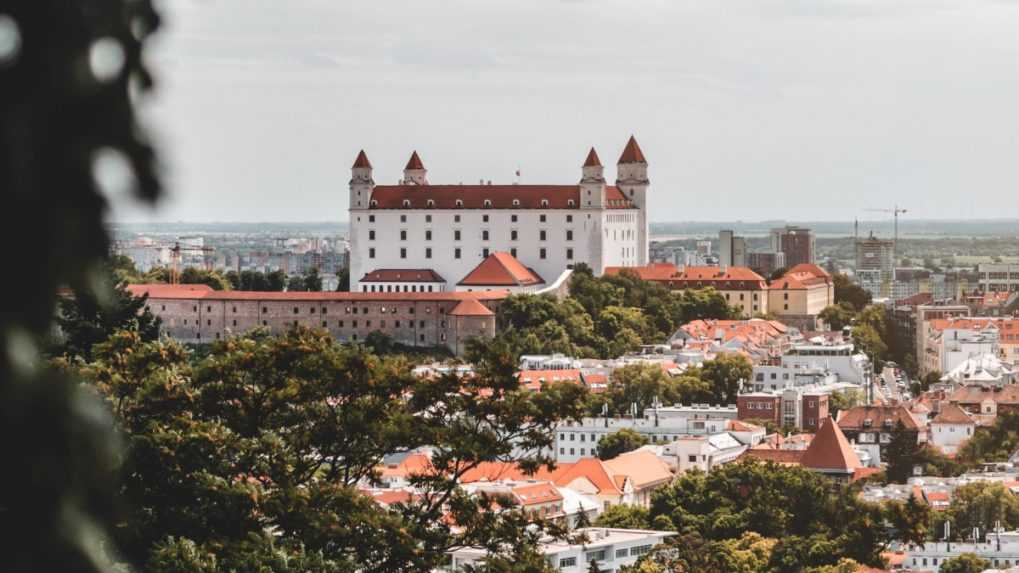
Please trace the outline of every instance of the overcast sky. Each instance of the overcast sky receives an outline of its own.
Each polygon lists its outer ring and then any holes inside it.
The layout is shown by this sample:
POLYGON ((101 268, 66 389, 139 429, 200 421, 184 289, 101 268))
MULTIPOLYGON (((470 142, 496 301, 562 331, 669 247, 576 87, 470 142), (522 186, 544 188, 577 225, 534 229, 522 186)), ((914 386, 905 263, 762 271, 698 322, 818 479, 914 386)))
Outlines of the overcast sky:
POLYGON ((862 209, 905 205, 919 218, 1019 217, 1019 1, 768 0, 434 0, 164 0, 165 26, 149 53, 160 87, 146 114, 165 157, 170 196, 154 214, 119 206, 113 216, 119 221, 326 221, 347 219, 349 166, 363 147, 374 165, 376 183, 396 183, 412 150, 419 150, 432 183, 512 182, 519 166, 523 183, 575 183, 589 146, 595 145, 613 180, 614 164, 629 134, 635 134, 650 164, 652 220, 843 220, 882 217, 862 209))

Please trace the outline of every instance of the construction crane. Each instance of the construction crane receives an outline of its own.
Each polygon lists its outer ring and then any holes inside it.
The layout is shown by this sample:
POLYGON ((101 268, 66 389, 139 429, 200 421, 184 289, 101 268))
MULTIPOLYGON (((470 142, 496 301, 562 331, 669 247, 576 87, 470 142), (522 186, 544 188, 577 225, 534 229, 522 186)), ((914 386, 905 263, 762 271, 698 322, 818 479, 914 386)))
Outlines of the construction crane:
MULTIPOLYGON (((170 249, 171 257, 170 284, 177 285, 180 281, 180 269, 182 248, 179 242, 175 242, 170 249)), ((203 262, 207 270, 212 270, 212 258, 205 254, 216 251, 211 247, 185 246, 182 250, 193 251, 203 251, 203 262)))
POLYGON ((897 261, 896 257, 897 253, 898 235, 898 218, 900 214, 908 213, 908 209, 900 209, 898 205, 894 205, 893 209, 879 209, 873 208, 869 209, 865 209, 865 211, 873 212, 892 213, 893 215, 894 223, 892 253, 892 265, 891 274, 892 280, 894 283, 896 276, 896 271, 897 261))

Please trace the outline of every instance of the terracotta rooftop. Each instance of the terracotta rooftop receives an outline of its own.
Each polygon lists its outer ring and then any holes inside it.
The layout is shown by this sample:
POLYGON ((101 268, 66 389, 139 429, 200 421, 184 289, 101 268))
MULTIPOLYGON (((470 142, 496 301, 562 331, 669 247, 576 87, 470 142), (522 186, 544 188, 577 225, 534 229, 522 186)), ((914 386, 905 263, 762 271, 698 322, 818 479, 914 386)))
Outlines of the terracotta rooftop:
POLYGON ((941 406, 939 414, 930 422, 940 424, 976 424, 970 415, 958 405, 949 403, 941 406))
POLYGON ((494 316, 494 313, 484 305, 475 299, 466 299, 458 303, 449 313, 450 316, 494 316))
POLYGON ((594 146, 590 150, 588 155, 583 166, 586 167, 601 166, 600 160, 596 152, 594 146))
POLYGON ((418 154, 415 150, 409 160, 405 167, 405 170, 423 170, 425 169, 421 160, 418 154))
POLYGON ((745 458, 754 459, 766 462, 772 462, 783 465, 800 465, 801 459, 805 454, 805 450, 783 450, 756 448, 752 448, 745 451, 739 458, 745 458))
POLYGON ((512 489, 513 494, 519 504, 523 506, 535 505, 555 502, 564 500, 562 496, 554 485, 550 483, 538 483, 516 487, 512 489))
POLYGON ((652 263, 645 266, 621 267, 613 266, 605 267, 604 272, 605 275, 617 275, 626 272, 632 273, 644 280, 651 281, 665 281, 677 277, 679 273, 678 267, 671 263, 652 263))
POLYGON ((828 417, 823 421, 821 426, 814 436, 801 459, 801 465, 814 469, 825 470, 835 470, 851 472, 863 466, 849 442, 832 418, 828 417))
POLYGON ((638 163, 646 164, 647 162, 634 136, 631 135, 618 161, 619 164, 638 163))
POLYGON ((816 285, 832 283, 832 276, 818 266, 813 264, 801 263, 789 269, 780 277, 771 283, 770 288, 785 289, 804 289, 816 285))
POLYGON ((445 279, 432 269, 377 269, 364 275, 360 282, 428 282, 445 283, 445 279))
POLYGON ((361 150, 357 156, 352 168, 371 168, 372 166, 364 150, 361 150))
MULTIPOLYGON (((369 205, 373 209, 542 209, 580 209, 580 185, 513 185, 378 185, 374 187, 369 205)), ((627 209, 636 208, 616 186, 605 186, 607 209, 627 209)))
POLYGON ((522 386, 535 391, 541 390, 542 383, 549 384, 557 382, 571 382, 577 384, 582 383, 582 378, 580 370, 576 369, 566 369, 562 370, 526 370, 518 372, 518 377, 522 386))
POLYGON ((858 430, 895 428, 900 420, 906 430, 919 430, 919 424, 915 418, 904 405, 863 405, 840 411, 838 419, 838 424, 842 430, 850 429, 858 430))
POLYGON ((723 270, 721 267, 713 266, 686 266, 677 278, 687 281, 750 281, 764 285, 766 280, 763 277, 747 267, 731 266, 727 267, 723 270))
POLYGON ((971 385, 963 386, 955 390, 948 398, 952 403, 971 404, 979 404, 987 400, 1000 404, 1019 404, 1019 385, 1010 385, 1012 384, 1001 387, 991 387, 979 385, 971 385))
MULTIPOLYGON (((605 461, 604 464, 614 476, 624 477, 632 482, 635 489, 642 489, 672 479, 673 475, 668 465, 652 452, 645 450, 634 450, 605 461)), ((617 485, 621 484, 617 480, 617 485)))
POLYGON ((509 253, 505 252, 493 252, 457 284, 464 286, 527 286, 543 284, 544 280, 532 270, 525 266, 509 253))
POLYGON ((469 292, 395 293, 340 292, 328 291, 317 292, 237 291, 218 291, 206 288, 198 288, 206 285, 135 284, 127 287, 129 292, 136 296, 149 295, 151 299, 206 300, 225 300, 283 301, 304 302, 314 301, 325 302, 379 302, 432 301, 436 302, 474 300, 482 301, 501 300, 510 294, 505 290, 469 292))

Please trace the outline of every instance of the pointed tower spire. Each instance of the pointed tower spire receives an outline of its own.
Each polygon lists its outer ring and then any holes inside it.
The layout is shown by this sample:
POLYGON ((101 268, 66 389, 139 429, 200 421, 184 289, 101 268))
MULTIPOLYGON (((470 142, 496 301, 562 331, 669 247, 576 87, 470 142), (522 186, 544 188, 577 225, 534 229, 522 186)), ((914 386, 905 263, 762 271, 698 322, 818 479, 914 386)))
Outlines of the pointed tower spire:
POLYGON ((404 170, 423 170, 425 169, 421 160, 416 150, 414 150, 404 170))
POLYGON ((618 164, 631 164, 635 163, 644 164, 648 164, 634 136, 632 134, 617 163, 618 164))
POLYGON ((403 183, 406 185, 427 185, 426 175, 427 171, 424 166, 418 154, 415 149, 412 154, 404 170, 404 179, 403 183))
POLYGON ((371 170, 372 166, 366 155, 365 151, 362 149, 357 156, 352 168, 367 168, 371 170))
POLYGON ((583 167, 601 167, 602 165, 596 151, 594 147, 592 147, 589 152, 585 161, 583 167))

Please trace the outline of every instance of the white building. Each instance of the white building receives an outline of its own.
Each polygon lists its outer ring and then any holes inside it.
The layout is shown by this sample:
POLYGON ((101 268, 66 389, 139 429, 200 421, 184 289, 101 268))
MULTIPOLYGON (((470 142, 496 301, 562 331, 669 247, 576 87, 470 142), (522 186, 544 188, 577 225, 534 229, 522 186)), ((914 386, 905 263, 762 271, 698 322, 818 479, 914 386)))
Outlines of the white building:
POLYGON ((950 455, 957 453, 961 445, 971 438, 977 425, 971 415, 956 404, 947 403, 941 405, 939 413, 929 423, 929 441, 943 452, 950 455))
POLYGON ((730 427, 730 422, 738 419, 738 409, 734 406, 696 405, 650 408, 645 409, 643 417, 587 417, 578 422, 568 422, 556 428, 554 448, 557 462, 562 463, 574 462, 584 458, 596 457, 598 441, 604 436, 625 429, 629 429, 647 437, 652 444, 664 444, 673 442, 683 436, 704 436, 726 432, 730 427))
POLYGON ((966 359, 942 377, 941 381, 963 386, 977 384, 999 387, 1010 384, 1015 383, 1019 377, 1016 370, 993 354, 983 354, 966 359))
POLYGON ((1014 292, 1019 291, 1019 264, 983 263, 978 266, 980 290, 984 292, 1014 292))
POLYGON ((729 433, 721 433, 707 436, 684 436, 669 444, 662 446, 660 457, 668 463, 678 473, 696 469, 707 472, 716 467, 735 461, 747 450, 749 446, 739 441, 729 433))
MULTIPOLYGON (((902 565, 907 569, 928 571, 938 573, 942 565, 949 559, 957 557, 965 553, 973 553, 991 563, 992 567, 1001 567, 1008 568, 1019 564, 1019 531, 987 532, 986 542, 926 542, 923 547, 910 547, 905 550, 905 559, 902 565)), ((960 532, 969 537, 971 532, 960 532)))
MULTIPOLYGON (((591 562, 597 562, 599 570, 608 573, 617 572, 621 567, 634 564, 640 557, 648 553, 667 538, 677 535, 673 532, 603 528, 581 528, 572 533, 577 536, 583 535, 583 539, 568 538, 564 539, 546 538, 540 542, 538 550, 543 553, 551 566, 556 569, 569 572, 580 572, 588 570, 591 562)), ((466 565, 475 564, 485 558, 488 554, 484 548, 463 548, 452 552, 451 571, 463 571, 466 565)))
POLYGON ((352 291, 366 291, 365 276, 379 269, 427 269, 444 278, 448 286, 457 285, 494 252, 506 252, 547 284, 578 263, 586 263, 599 276, 607 266, 640 266, 648 263, 647 197, 649 184, 646 161, 635 139, 631 137, 618 161, 616 185, 607 185, 599 158, 592 147, 583 166, 580 182, 572 185, 494 185, 490 182, 473 185, 433 185, 428 182, 424 165, 415 151, 406 167, 402 179, 395 185, 375 185, 372 166, 363 150, 353 164, 349 202, 352 291))
POLYGON ((839 381, 866 386, 871 383, 873 376, 873 367, 866 354, 854 352, 854 345, 850 343, 840 344, 796 344, 785 354, 781 358, 782 367, 824 369, 837 375, 839 381))

